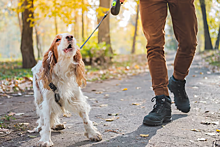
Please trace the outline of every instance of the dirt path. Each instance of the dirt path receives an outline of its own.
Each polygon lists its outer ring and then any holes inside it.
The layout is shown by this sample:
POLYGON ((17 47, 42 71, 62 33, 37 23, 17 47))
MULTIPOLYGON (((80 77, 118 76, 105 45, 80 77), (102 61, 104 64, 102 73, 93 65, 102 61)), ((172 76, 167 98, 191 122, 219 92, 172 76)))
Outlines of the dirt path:
MULTIPOLYGON (((90 114, 90 119, 96 123, 98 130, 103 134, 103 141, 99 142, 89 142, 85 136, 83 136, 84 132, 83 124, 79 116, 73 115, 70 118, 62 117, 62 122, 66 122, 66 129, 60 132, 52 132, 52 140, 56 147, 75 147, 79 146, 86 147, 142 147, 177 147, 211 147, 214 140, 220 140, 220 134, 215 130, 220 129, 219 123, 220 119, 220 74, 213 73, 202 65, 200 56, 196 56, 188 77, 186 88, 191 101, 191 111, 187 114, 182 113, 176 109, 174 105, 172 105, 173 121, 162 126, 154 127, 149 127, 142 125, 143 117, 151 111, 154 104, 150 101, 154 94, 151 88, 151 80, 149 72, 136 76, 131 77, 127 79, 106 81, 99 83, 91 83, 83 90, 85 95, 89 97, 89 102, 92 107, 90 114), (111 122, 106 122, 105 119, 113 117, 107 115, 114 113, 118 114, 117 119, 111 122), (147 138, 140 137, 140 134, 149 134, 147 138), (127 91, 123 91, 124 87, 128 89, 127 91), (198 139, 205 139, 205 141, 199 141, 198 139), (205 122, 207 124, 201 124, 201 122, 205 122)), ((9 111, 26 113, 21 116, 16 116, 16 122, 30 122, 29 128, 36 126, 35 121, 37 119, 33 102, 33 96, 29 97, 14 97, 10 99, 0 98, 0 115, 6 114, 9 111)), ((34 146, 39 139, 39 133, 29 134, 24 131, 22 135, 19 136, 19 131, 16 131, 10 139, 0 138, 0 146, 10 147, 13 146, 20 146, 25 147, 30 146, 34 146)), ((167 61, 170 76, 173 69, 172 64, 174 55, 168 55, 167 61)), ((173 96, 171 93, 171 97, 173 100, 173 96)))

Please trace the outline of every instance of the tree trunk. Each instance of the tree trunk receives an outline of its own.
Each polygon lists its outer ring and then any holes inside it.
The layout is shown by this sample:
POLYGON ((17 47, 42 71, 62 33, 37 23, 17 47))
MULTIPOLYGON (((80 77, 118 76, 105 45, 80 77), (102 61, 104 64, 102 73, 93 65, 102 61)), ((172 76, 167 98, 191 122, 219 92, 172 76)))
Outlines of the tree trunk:
POLYGON ((220 37, 220 27, 219 25, 219 29, 216 41, 215 45, 215 49, 219 49, 220 37))
POLYGON ((134 54, 136 49, 135 48, 136 43, 137 31, 138 22, 139 16, 139 4, 137 5, 136 18, 135 29, 134 33, 133 42, 132 49, 131 53, 134 54))
POLYGON ((40 39, 38 32, 37 26, 35 24, 35 28, 36 40, 36 45, 38 53, 38 58, 39 60, 42 54, 41 44, 40 39))
MULTIPOLYGON (((109 47, 110 54, 113 54, 113 51, 111 47, 110 34, 110 21, 109 16, 107 16, 100 26, 99 28, 98 35, 98 43, 105 42, 107 43, 105 44, 110 46, 109 47)), ((110 0, 100 0, 100 4, 99 7, 110 8, 110 0)), ((98 24, 101 21, 102 17, 99 17, 98 20, 98 24)), ((106 13, 105 11, 104 13, 106 13)))
MULTIPOLYGON (((82 41, 83 43, 85 39, 84 38, 84 11, 82 7, 82 41)), ((82 6, 84 6, 84 0, 82 0, 82 6)))
POLYGON ((24 10, 22 13, 22 22, 23 26, 22 29, 21 44, 21 48, 20 46, 22 57, 22 67, 25 68, 29 68, 33 67, 36 63, 35 57, 34 57, 33 40, 33 27, 29 25, 34 22, 32 22, 29 20, 27 21, 28 18, 33 18, 33 10, 29 10, 32 9, 33 9, 33 0, 24 0, 23 4, 24 10), (27 7, 29 2, 31 6, 32 7, 28 8, 27 7))
POLYGON ((205 50, 209 50, 213 49, 213 48, 210 35, 208 23, 207 21, 206 8, 205 0, 200 0, 200 5, 202 13, 203 19, 204 30, 205 42, 205 50))

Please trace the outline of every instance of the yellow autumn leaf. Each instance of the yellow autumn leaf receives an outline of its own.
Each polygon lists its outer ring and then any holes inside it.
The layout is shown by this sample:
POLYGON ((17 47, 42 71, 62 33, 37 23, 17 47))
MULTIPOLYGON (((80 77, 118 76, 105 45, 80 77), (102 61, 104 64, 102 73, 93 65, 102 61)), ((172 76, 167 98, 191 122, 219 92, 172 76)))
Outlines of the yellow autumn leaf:
POLYGON ((216 129, 217 132, 220 133, 220 129, 216 129))
POLYGON ((140 137, 148 137, 150 135, 148 134, 140 134, 140 137))
POLYGON ((71 117, 71 114, 69 113, 65 113, 64 112, 63 117, 69 117, 67 118, 71 117))
POLYGON ((137 65, 135 65, 135 68, 137 69, 141 68, 137 65))
POLYGON ((135 105, 138 106, 142 104, 138 103, 132 103, 132 105, 135 105))
POLYGON ((104 119, 108 122, 111 122, 115 120, 113 119, 104 119))
POLYGON ((129 88, 124 88, 123 91, 127 91, 128 89, 129 88))
POLYGON ((101 104, 100 107, 107 107, 109 105, 107 104, 101 104))

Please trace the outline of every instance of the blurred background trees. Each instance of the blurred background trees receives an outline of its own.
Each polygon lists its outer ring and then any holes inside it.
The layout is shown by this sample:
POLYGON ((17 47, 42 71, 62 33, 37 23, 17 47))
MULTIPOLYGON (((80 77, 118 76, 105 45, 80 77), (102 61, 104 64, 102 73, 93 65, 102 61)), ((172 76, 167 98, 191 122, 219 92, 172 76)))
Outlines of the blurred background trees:
MULTIPOLYGON (((36 59, 40 59, 45 51, 48 49, 55 35, 59 33, 65 33, 67 32, 73 34, 77 40, 79 46, 81 45, 94 29, 102 17, 110 8, 111 0, 27 0, 0 0, 0 42, 0 59, 6 59, 10 58, 17 59, 22 59, 22 64, 24 68, 30 68, 36 63, 36 59)), ((126 0, 118 16, 109 15, 103 22, 99 29, 93 36, 83 49, 82 52, 84 57, 88 58, 87 63, 92 64, 95 62, 106 62, 104 58, 100 61, 94 61, 102 56, 110 57, 116 54, 139 54, 147 52, 145 48, 147 42, 142 32, 141 23, 139 17, 139 0, 126 0)), ((220 0, 195 0, 196 13, 197 13, 199 29, 198 38, 198 51, 219 49, 220 31, 220 0)), ((168 16, 166 27, 166 43, 165 50, 176 50, 178 45, 173 34, 171 18, 172 17, 168 16)))

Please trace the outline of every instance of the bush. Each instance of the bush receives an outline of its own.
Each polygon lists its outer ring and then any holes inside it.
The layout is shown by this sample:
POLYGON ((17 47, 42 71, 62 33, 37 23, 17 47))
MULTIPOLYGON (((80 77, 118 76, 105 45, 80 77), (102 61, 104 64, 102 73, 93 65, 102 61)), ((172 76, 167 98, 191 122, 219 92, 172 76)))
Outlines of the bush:
POLYGON ((104 42, 98 44, 98 43, 90 41, 85 46, 81 51, 81 53, 83 57, 83 59, 86 65, 99 66, 107 66, 111 61, 111 59, 113 55, 110 53, 109 48, 110 46, 108 45, 104 42))

